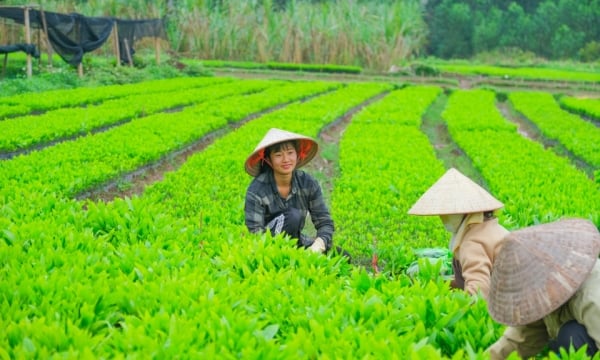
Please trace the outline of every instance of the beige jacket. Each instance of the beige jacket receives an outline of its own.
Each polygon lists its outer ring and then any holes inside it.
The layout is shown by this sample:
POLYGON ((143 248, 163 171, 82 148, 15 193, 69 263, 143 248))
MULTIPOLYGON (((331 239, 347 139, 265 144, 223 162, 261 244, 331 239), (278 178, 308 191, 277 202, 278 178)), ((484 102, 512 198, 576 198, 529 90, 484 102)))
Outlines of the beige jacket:
POLYGON ((494 259, 499 250, 501 241, 510 232, 500 225, 497 218, 493 218, 482 222, 468 224, 467 228, 459 242, 458 246, 454 251, 454 258, 458 260, 462 270, 462 278, 464 278, 464 290, 471 294, 476 294, 479 290, 483 296, 487 298, 489 291, 491 272, 494 259))
POLYGON ((520 356, 524 358, 537 355, 551 339, 555 339, 561 326, 568 321, 575 320, 586 327, 589 335, 595 340, 596 346, 600 349, 600 261, 597 261, 591 273, 571 299, 559 308, 542 319, 528 325, 515 327, 507 327, 502 337, 488 349, 491 359, 506 359, 512 351, 517 351, 520 356))

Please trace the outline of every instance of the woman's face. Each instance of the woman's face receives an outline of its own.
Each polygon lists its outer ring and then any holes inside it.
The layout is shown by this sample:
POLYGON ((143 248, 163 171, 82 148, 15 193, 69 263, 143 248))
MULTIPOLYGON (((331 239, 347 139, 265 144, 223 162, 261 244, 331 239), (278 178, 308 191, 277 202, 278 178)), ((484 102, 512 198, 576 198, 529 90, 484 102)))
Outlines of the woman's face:
POLYGON ((464 214, 449 214, 447 215, 440 215, 441 220, 445 227, 447 231, 454 234, 457 232, 465 216, 464 214))
POLYGON ((297 162, 297 153, 295 148, 292 143, 287 143, 283 144, 279 147, 270 152, 269 157, 270 162, 274 172, 281 175, 288 175, 292 173, 296 166, 297 162))

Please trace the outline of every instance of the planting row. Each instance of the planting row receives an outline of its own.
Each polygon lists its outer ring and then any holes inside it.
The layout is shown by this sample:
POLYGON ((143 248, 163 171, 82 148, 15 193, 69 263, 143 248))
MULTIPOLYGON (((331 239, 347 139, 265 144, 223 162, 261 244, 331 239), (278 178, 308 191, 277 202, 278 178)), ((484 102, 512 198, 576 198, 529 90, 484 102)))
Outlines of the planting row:
POLYGON ((9 117, 24 115, 34 111, 40 112, 67 107, 91 105, 111 99, 134 95, 179 91, 182 89, 199 87, 233 80, 226 78, 198 78, 190 77, 186 78, 163 79, 130 84, 83 88, 52 90, 41 93, 26 93, 5 97, 0 97, 0 120, 9 117))
POLYGON ((564 96, 559 99, 560 105, 569 110, 577 113, 581 115, 588 116, 592 117, 596 122, 600 122, 600 98, 579 98, 568 96, 564 96))
POLYGON ((547 139, 557 140, 572 153, 596 169, 600 169, 600 128, 589 122, 584 121, 579 117, 561 109, 559 104, 551 94, 545 93, 519 92, 509 93, 509 99, 513 107, 519 112, 536 125, 547 139))
POLYGON ((463 149, 486 180, 492 194, 505 203, 504 222, 515 227, 525 226, 540 222, 548 222, 564 216, 574 216, 588 218, 600 227, 600 193, 596 184, 572 164, 568 158, 562 157, 517 133, 512 125, 507 126, 508 120, 502 121, 502 117, 495 105, 495 96, 493 92, 484 90, 456 91, 450 97, 443 115, 447 122, 449 132, 456 143, 463 149), (477 106, 477 116, 473 116, 472 106, 477 106))
POLYGON ((97 105, 82 107, 63 108, 46 112, 40 115, 32 115, 8 119, 0 122, 0 152, 4 152, 25 149, 34 145, 60 140, 72 136, 85 134, 92 131, 140 117, 176 108, 213 101, 229 96, 238 95, 260 91, 266 88, 283 84, 275 81, 254 80, 242 82, 229 81, 225 82, 216 82, 211 86, 191 87, 177 90, 124 96, 117 99, 107 100, 97 105))
POLYGON ((386 263, 379 266, 388 269, 402 268, 413 259, 413 249, 434 246, 445 246, 446 237, 438 219, 429 218, 423 219, 408 216, 407 211, 429 184, 433 183, 444 171, 441 162, 437 159, 427 138, 419 129, 424 113, 441 91, 441 87, 410 87, 392 92, 380 101, 365 108, 353 117, 340 142, 340 176, 335 182, 332 203, 335 218, 339 225, 334 239, 357 254, 368 259, 374 255, 386 263))

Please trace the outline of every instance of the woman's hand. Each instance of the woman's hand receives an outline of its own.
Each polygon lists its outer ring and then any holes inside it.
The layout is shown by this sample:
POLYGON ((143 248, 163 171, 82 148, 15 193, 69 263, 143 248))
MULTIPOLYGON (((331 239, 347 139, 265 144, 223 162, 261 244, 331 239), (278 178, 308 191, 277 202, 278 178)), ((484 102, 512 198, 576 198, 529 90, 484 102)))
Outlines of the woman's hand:
POLYGON ((315 252, 323 253, 326 249, 324 240, 322 238, 318 237, 314 240, 314 241, 309 248, 311 250, 315 252))

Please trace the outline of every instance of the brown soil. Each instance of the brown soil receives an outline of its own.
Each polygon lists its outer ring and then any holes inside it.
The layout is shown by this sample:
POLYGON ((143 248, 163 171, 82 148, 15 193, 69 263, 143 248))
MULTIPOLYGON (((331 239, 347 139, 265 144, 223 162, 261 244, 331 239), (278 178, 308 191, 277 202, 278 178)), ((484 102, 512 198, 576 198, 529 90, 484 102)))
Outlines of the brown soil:
POLYGON ((542 136, 541 136, 539 131, 531 122, 521 115, 514 112, 507 103, 498 103, 498 108, 504 117, 508 120, 514 123, 518 126, 518 132, 523 136, 532 140, 537 141, 543 140, 542 136))

